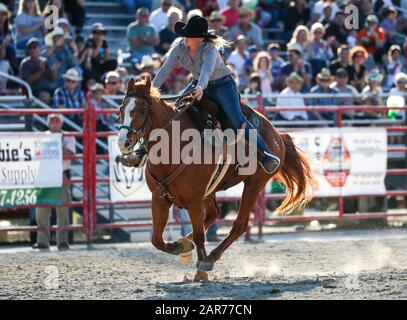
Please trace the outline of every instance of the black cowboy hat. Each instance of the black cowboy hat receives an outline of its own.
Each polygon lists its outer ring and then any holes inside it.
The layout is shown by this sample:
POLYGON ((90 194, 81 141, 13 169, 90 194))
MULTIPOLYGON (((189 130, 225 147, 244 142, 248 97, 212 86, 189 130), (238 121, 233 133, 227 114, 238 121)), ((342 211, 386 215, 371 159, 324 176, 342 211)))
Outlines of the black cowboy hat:
POLYGON ((182 37, 193 38, 216 38, 217 36, 212 33, 208 33, 208 22, 205 18, 195 15, 190 18, 186 24, 182 22, 178 21, 174 26, 174 30, 176 34, 182 37))

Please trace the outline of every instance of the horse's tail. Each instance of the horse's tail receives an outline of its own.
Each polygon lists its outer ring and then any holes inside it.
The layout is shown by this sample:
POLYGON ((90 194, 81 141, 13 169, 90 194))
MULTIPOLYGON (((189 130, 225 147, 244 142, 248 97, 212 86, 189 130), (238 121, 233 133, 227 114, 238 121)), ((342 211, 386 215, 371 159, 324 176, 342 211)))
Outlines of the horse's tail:
POLYGON ((276 180, 281 181, 286 186, 287 192, 286 198, 276 210, 275 213, 279 215, 291 213, 294 209, 301 209, 311 200, 313 183, 314 181, 312 172, 309 164, 305 156, 295 145, 289 134, 280 134, 285 147, 285 155, 282 167, 276 176, 276 180))

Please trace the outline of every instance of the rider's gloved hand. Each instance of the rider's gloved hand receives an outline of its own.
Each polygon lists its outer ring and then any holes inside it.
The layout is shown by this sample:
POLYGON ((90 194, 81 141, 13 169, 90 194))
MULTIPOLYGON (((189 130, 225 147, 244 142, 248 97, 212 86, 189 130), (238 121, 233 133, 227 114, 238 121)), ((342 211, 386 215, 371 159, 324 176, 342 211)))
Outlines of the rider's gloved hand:
POLYGON ((199 99, 200 101, 203 95, 203 91, 202 87, 198 86, 197 86, 194 91, 194 98, 199 101, 199 99))

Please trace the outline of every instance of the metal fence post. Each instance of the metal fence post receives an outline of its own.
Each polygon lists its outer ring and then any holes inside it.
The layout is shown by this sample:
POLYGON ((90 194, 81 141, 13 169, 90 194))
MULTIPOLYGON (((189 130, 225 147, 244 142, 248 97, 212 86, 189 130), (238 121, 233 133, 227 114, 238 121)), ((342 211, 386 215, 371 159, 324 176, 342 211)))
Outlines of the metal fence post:
MULTIPOLYGON (((82 130, 83 148, 83 207, 83 225, 87 241, 89 245, 91 239, 91 235, 89 227, 89 167, 88 169, 89 163, 89 130, 82 130)), ((83 116, 83 128, 87 128, 89 123, 89 116, 85 109, 83 116)))
POLYGON ((84 170, 84 206, 86 210, 84 210, 84 220, 86 223, 85 227, 88 245, 93 241, 93 233, 95 226, 96 216, 96 145, 95 141, 96 133, 96 122, 92 94, 89 92, 86 97, 86 107, 84 115, 84 127, 83 131, 84 141, 84 162, 83 166, 84 170))
MULTIPOLYGON (((259 195, 257 199, 254 213, 256 214, 255 220, 257 220, 258 226, 258 239, 261 240, 263 236, 263 227, 266 215, 266 205, 265 190, 263 190, 259 195)), ((263 104, 263 100, 262 96, 260 92, 257 92, 256 97, 256 110, 264 115, 265 113, 265 109, 263 104)))

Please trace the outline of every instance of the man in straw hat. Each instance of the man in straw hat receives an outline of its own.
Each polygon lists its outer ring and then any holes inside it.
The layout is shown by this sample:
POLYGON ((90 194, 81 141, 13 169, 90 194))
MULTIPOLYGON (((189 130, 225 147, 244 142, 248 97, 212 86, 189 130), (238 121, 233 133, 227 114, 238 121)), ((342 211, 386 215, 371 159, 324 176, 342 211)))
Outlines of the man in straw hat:
POLYGON ((209 28, 215 32, 216 34, 221 36, 225 38, 228 38, 228 29, 224 26, 225 20, 226 20, 224 16, 219 13, 219 11, 212 11, 208 19, 209 23, 209 28))
MULTIPOLYGON (((337 103, 336 98, 332 97, 339 92, 336 89, 330 88, 330 84, 332 81, 332 76, 328 68, 323 68, 320 73, 317 74, 316 85, 309 91, 316 94, 317 97, 320 94, 331 94, 331 97, 318 98, 314 98, 310 100, 310 105, 315 106, 335 106, 337 103)), ((313 118, 321 120, 328 119, 333 120, 335 113, 330 111, 324 111, 320 113, 313 111, 308 114, 313 118)))
MULTIPOLYGON (((287 87, 281 92, 279 97, 277 100, 277 108, 302 108, 306 107, 304 99, 301 95, 301 89, 303 85, 304 81, 302 77, 296 72, 292 72, 286 79, 287 87)), ((284 120, 293 121, 304 120, 308 120, 308 113, 303 110, 295 110, 291 111, 280 111, 277 115, 276 120, 284 120)))
MULTIPOLYGON (((79 83, 82 79, 78 72, 75 68, 71 68, 66 71, 62 76, 64 81, 64 85, 56 89, 54 94, 53 105, 54 108, 85 108, 85 98, 80 86, 79 83)), ((81 126, 82 123, 82 117, 78 115, 70 116, 70 118, 81 126)))
POLYGON ((248 41, 248 45, 255 44, 259 49, 263 47, 263 42, 262 31, 260 27, 250 21, 254 18, 254 13, 252 10, 242 7, 240 10, 238 23, 230 31, 230 39, 236 39, 240 35, 244 35, 248 41))
MULTIPOLYGON (((63 123, 63 118, 61 114, 49 114, 48 117, 47 122, 51 133, 63 133, 62 129, 63 123)), ((38 227, 50 227, 50 222, 51 208, 36 208, 36 220, 38 227)), ((76 142, 74 137, 70 136, 66 136, 62 135, 62 151, 64 155, 74 156, 76 152, 76 142)), ((69 213, 69 208, 62 206, 60 207, 56 207, 57 223, 58 227, 65 227, 70 224, 69 213)), ((32 247, 35 249, 48 249, 50 244, 50 231, 38 231, 37 236, 37 243, 32 247)), ((68 233, 67 229, 62 231, 57 231, 57 242, 58 250, 62 251, 70 249, 68 242, 68 233)), ((62 203, 69 202, 71 198, 70 189, 70 184, 65 182, 64 181, 61 191, 61 199, 62 203)), ((63 179, 71 179, 71 174, 70 170, 71 164, 71 160, 63 160, 63 179)))

